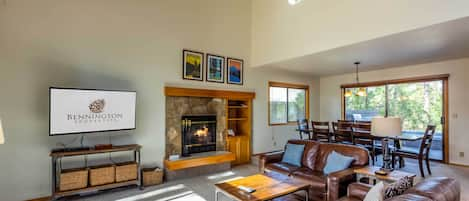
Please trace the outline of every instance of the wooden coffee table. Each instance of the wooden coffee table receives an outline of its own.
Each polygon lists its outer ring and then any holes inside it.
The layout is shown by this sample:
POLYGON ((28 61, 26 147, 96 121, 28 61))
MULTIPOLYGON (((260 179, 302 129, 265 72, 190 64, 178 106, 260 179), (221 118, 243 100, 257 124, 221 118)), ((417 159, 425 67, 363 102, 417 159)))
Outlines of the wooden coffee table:
POLYGON ((375 171, 380 170, 380 167, 372 166, 367 166, 369 167, 365 167, 354 170, 354 171, 357 175, 357 178, 359 182, 361 178, 366 177, 370 177, 369 181, 371 185, 373 179, 374 179, 388 183, 392 183, 398 181, 398 180, 407 176, 412 178, 414 180, 416 176, 415 174, 401 171, 397 170, 395 170, 384 176, 375 174, 375 171))
POLYGON ((265 173, 263 174, 258 174, 251 176, 223 183, 215 184, 216 189, 215 196, 215 200, 218 201, 218 197, 220 193, 225 195, 232 199, 239 201, 259 201, 270 200, 281 197, 300 191, 305 191, 306 193, 305 200, 308 201, 308 190, 310 186, 308 183, 283 175, 276 173, 265 173), (248 193, 244 191, 239 189, 238 186, 243 186, 255 189, 256 191, 252 193, 248 193))

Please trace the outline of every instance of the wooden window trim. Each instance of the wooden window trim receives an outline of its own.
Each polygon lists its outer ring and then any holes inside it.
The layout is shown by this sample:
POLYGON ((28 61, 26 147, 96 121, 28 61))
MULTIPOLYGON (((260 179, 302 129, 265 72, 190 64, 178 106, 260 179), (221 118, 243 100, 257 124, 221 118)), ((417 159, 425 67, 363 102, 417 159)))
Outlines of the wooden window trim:
MULTIPOLYGON (((278 87, 296 89, 304 89, 306 94, 305 95, 305 107, 306 113, 305 115, 308 119, 310 116, 310 98, 309 85, 299 84, 287 83, 281 82, 269 81, 268 84, 268 97, 267 101, 268 109, 268 122, 269 126, 279 126, 292 125, 296 125, 297 123, 296 122, 278 123, 271 123, 270 114, 270 87, 278 87)), ((287 106, 288 108, 288 104, 287 102, 287 106)), ((288 122, 288 117, 287 120, 288 122)))
POLYGON ((341 88, 349 88, 368 87, 379 86, 392 84, 413 83, 420 82, 424 82, 440 80, 446 80, 448 79, 450 75, 448 74, 442 74, 438 75, 432 75, 428 76, 414 77, 398 79, 388 80, 378 81, 359 83, 349 84, 345 84, 341 85, 341 88))
POLYGON ((378 81, 361 83, 353 84, 345 84, 341 85, 341 119, 344 120, 345 118, 346 102, 346 98, 344 95, 346 89, 348 88, 369 87, 373 87, 393 84, 414 83, 420 82, 439 81, 443 81, 443 112, 445 123, 443 129, 444 135, 443 150, 444 150, 442 163, 449 164, 449 120, 450 122, 449 115, 449 80, 450 74, 440 74, 438 75, 434 75, 415 77, 405 78, 399 79, 378 81))

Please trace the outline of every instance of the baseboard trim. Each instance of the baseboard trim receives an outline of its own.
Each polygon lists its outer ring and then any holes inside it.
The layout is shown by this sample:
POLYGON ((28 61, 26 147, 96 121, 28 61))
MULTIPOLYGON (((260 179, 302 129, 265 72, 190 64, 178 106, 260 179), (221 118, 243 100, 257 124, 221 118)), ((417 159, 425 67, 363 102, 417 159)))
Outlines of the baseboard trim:
POLYGON ((27 200, 25 201, 48 201, 52 198, 49 196, 48 197, 44 197, 38 198, 27 200))
POLYGON ((469 168, 469 165, 458 164, 454 163, 449 163, 449 165, 461 167, 469 168))

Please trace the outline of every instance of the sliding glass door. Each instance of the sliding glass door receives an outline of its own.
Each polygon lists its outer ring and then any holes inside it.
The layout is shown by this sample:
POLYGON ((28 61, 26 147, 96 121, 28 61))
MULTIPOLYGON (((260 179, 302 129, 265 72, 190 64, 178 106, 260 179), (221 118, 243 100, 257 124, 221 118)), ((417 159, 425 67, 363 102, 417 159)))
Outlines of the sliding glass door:
MULTIPOLYGON (((343 88, 344 91, 351 91, 353 95, 344 98, 344 117, 347 120, 360 121, 370 121, 375 116, 394 116, 401 117, 403 121, 403 135, 410 135, 423 136, 427 125, 436 125, 437 129, 434 138, 430 155, 431 159, 440 160, 444 160, 444 149, 445 97, 445 79, 432 80, 424 81, 394 82, 390 81, 379 84, 374 83, 374 86, 366 87, 367 92, 367 96, 359 96, 355 95, 358 88, 343 88)), ((415 152, 419 152, 420 141, 402 141, 402 148, 415 152)))
MULTIPOLYGON (((443 158, 443 128, 442 123, 444 114, 443 113, 443 81, 431 81, 429 82, 394 84, 388 85, 388 116, 397 116, 402 118, 403 122, 403 135, 413 135, 422 136, 424 133, 427 125, 436 125, 437 129, 433 139, 432 148, 430 155, 431 159, 442 160, 443 158)), ((403 141, 402 144, 403 148, 417 153, 419 150, 420 141, 416 141, 412 142, 408 141, 403 141)))

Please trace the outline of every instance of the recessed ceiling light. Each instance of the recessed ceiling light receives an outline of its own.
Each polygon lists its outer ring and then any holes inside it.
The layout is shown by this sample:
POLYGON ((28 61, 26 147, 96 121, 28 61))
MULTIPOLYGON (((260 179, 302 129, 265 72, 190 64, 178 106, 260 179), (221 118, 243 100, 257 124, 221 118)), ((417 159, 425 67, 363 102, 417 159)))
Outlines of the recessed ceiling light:
POLYGON ((291 5, 295 5, 301 2, 302 1, 304 0, 288 0, 288 3, 291 5))

